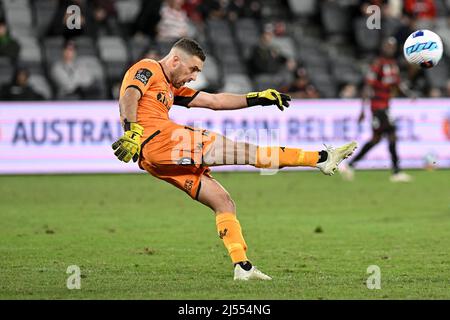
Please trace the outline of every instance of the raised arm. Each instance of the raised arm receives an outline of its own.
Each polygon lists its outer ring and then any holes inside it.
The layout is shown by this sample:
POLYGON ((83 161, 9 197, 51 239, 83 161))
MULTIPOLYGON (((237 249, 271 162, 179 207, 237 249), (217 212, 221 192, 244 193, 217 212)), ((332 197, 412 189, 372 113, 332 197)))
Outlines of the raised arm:
POLYGON ((203 92, 199 92, 193 100, 189 103, 188 107, 193 107, 208 108, 214 110, 231 110, 244 108, 259 105, 265 106, 270 105, 275 105, 282 111, 289 106, 290 96, 279 92, 273 89, 269 89, 259 92, 252 92, 245 95, 241 95, 228 93, 220 93, 214 94, 203 92))

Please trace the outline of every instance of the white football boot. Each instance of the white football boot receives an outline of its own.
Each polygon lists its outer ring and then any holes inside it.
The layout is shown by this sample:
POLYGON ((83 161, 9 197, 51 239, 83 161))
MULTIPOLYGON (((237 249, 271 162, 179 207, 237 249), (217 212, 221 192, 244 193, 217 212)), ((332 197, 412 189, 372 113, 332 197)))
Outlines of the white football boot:
POLYGON ((328 175, 333 175, 337 169, 340 162, 352 155, 357 147, 357 143, 354 141, 337 148, 334 148, 330 146, 325 145, 326 149, 328 153, 328 157, 326 161, 318 163, 316 166, 318 168, 322 171, 323 174, 328 175))
POLYGON ((393 174, 391 175, 390 180, 392 182, 410 182, 412 181, 412 177, 409 175, 403 172, 399 172, 395 174, 393 174))
POLYGON ((273 279, 269 276, 263 273, 254 266, 248 271, 244 270, 239 264, 236 264, 234 271, 234 280, 245 280, 243 281, 252 280, 271 280, 273 279))
POLYGON ((354 169, 350 166, 345 163, 342 163, 339 167, 339 173, 340 173, 342 178, 346 181, 353 181, 354 179, 354 169))

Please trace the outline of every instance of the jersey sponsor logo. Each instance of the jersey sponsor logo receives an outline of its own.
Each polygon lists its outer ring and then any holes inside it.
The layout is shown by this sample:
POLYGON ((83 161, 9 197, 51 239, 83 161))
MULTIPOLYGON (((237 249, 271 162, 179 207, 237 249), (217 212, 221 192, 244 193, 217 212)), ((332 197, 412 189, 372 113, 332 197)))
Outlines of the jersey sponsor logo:
POLYGON ((136 79, 143 83, 144 85, 148 85, 147 84, 149 80, 152 75, 152 73, 150 70, 142 68, 137 71, 135 76, 134 79, 136 79))
POLYGON ((193 184, 194 183, 193 180, 187 179, 186 181, 185 179, 184 189, 189 192, 192 190, 193 184))
POLYGON ((169 108, 170 101, 167 97, 165 93, 161 92, 159 92, 156 97, 158 101, 162 103, 167 108, 169 108))

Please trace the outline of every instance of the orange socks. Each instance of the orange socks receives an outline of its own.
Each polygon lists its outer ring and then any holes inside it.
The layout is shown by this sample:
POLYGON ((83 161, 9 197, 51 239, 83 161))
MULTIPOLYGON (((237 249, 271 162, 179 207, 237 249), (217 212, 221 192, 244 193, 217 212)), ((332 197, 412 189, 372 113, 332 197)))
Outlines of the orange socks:
POLYGON ((248 261, 246 254, 247 246, 243 237, 240 224, 236 217, 236 215, 232 213, 218 213, 216 216, 216 223, 219 236, 223 241, 225 246, 227 249, 233 263, 236 263, 244 261, 248 261))
POLYGON ((258 147, 257 150, 255 167, 262 168, 277 168, 297 166, 306 166, 315 167, 319 159, 319 152, 315 151, 305 151, 301 149, 282 147, 258 147))

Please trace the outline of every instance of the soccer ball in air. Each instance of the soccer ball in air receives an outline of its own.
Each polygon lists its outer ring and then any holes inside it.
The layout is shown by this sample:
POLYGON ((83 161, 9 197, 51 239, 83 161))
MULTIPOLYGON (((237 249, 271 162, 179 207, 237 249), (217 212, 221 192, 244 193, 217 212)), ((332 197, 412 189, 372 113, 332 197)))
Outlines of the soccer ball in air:
POLYGON ((441 38, 435 33, 429 30, 419 30, 412 33, 406 40, 404 44, 403 51, 404 55, 406 59, 409 63, 417 65, 423 68, 429 68, 433 67, 438 64, 443 54, 443 46, 441 38))

